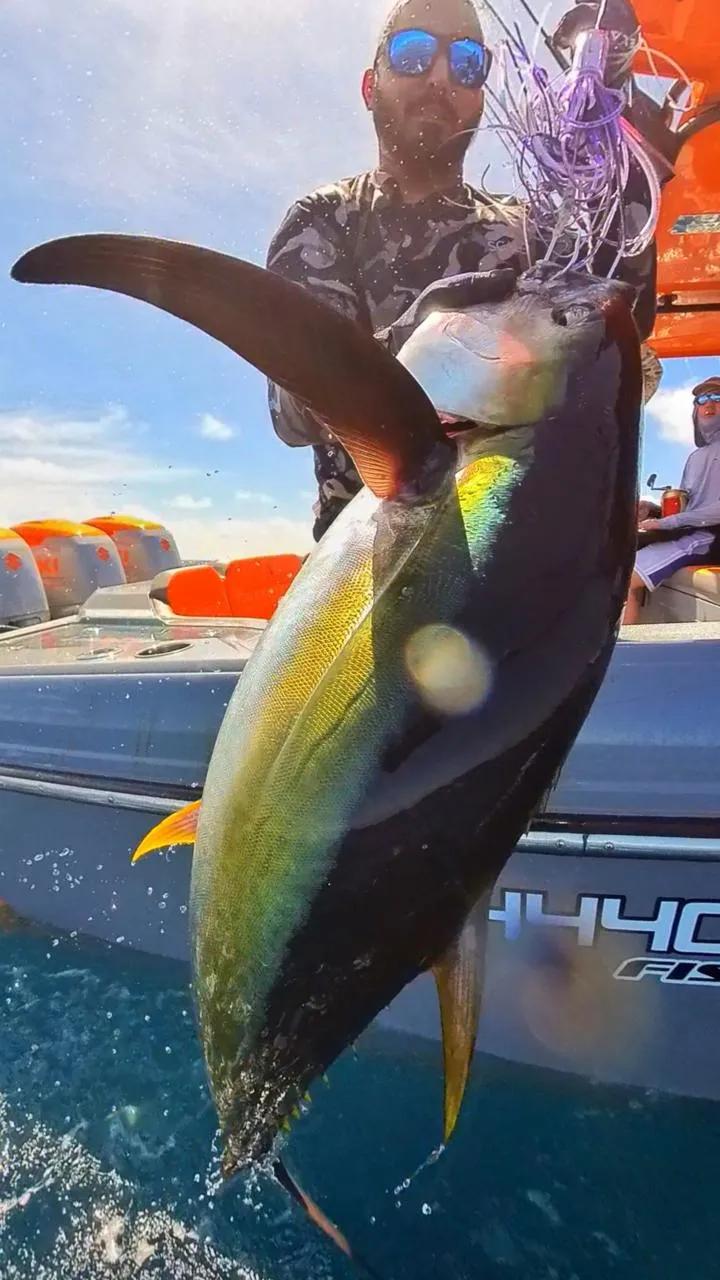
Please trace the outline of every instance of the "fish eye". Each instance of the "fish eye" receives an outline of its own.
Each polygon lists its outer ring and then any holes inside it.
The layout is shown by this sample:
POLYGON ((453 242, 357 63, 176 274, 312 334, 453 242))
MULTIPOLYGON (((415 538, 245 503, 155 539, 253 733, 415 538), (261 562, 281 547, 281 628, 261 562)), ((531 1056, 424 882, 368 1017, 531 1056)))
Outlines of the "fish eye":
POLYGON ((588 304, 578 303, 559 308, 552 308, 551 317, 554 323, 562 327, 567 327, 582 323, 586 319, 593 313, 594 308, 588 304))

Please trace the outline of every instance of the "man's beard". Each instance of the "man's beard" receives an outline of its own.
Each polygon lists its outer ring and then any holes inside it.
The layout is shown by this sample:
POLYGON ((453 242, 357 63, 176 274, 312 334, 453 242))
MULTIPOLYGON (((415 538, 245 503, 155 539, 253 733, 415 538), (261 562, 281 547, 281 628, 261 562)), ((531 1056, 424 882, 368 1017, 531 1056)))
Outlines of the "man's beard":
POLYGON ((479 127, 480 113, 476 122, 464 127, 458 123, 453 127, 442 119, 434 120, 430 107, 424 120, 413 120, 410 127, 397 120, 390 107, 380 99, 376 104, 374 112, 375 129, 382 144, 408 170, 440 171, 455 167, 463 161, 479 127))
POLYGON ((697 415, 697 427, 701 438, 705 444, 715 443, 720 435, 720 414, 717 413, 711 417, 706 417, 697 415))

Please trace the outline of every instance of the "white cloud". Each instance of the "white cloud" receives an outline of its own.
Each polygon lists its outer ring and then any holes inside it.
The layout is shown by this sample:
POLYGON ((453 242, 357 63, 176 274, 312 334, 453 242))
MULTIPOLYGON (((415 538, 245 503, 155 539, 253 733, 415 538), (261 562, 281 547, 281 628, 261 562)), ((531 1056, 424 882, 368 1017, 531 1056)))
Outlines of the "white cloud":
POLYGON ((356 120, 356 134, 367 134, 357 88, 360 70, 369 60, 384 0, 344 0, 342 5, 328 6, 325 0, 277 0, 270 6, 233 0, 121 0, 75 0, 71 6, 59 6, 56 0, 7 0, 3 7, 3 45, 7 49, 16 39, 25 59, 8 58, 0 87, 0 138, 23 122, 23 137, 38 135, 43 145, 32 161, 47 175, 131 216, 139 207, 154 211, 208 202, 208 191, 274 190, 287 181, 292 192, 316 159, 319 168, 313 186, 328 172, 344 170, 349 147, 346 128, 318 129, 329 99, 346 103, 346 123, 356 120))
POLYGON ((274 516, 260 519, 206 519, 199 517, 187 517, 164 521, 174 534, 181 554, 188 559, 214 559, 227 560, 262 554, 291 553, 305 554, 313 545, 310 521, 299 521, 274 516))
POLYGON ((646 408, 646 415, 656 422, 659 436, 670 442, 692 447, 694 443, 692 416, 693 405, 692 394, 693 380, 680 387, 659 389, 646 408))
MULTIPOLYGON (((264 553, 307 551, 312 545, 310 513, 306 520, 289 519, 274 513, 239 519, 201 515, 211 507, 213 500, 186 492, 173 495, 166 491, 180 477, 198 474, 189 469, 166 466, 137 448, 142 435, 123 409, 116 409, 90 417, 39 412, 0 413, 0 443, 3 449, 0 470, 0 527, 30 519, 53 518, 86 519, 119 510, 161 522, 173 531, 182 555, 189 559, 229 559, 264 553)), ((262 507, 277 505, 271 497, 247 493, 262 507)))
POLYGON ((172 508, 177 510, 192 511, 206 510, 212 507, 212 501, 209 497, 200 498, 196 498, 189 494, 181 494, 173 498, 169 504, 172 508))
POLYGON ((114 408, 91 417, 28 410, 0 413, 0 443, 2 447, 2 464, 0 468, 0 524, 9 525, 25 519, 55 517, 78 519, 132 506, 136 510, 168 486, 198 474, 193 468, 170 466, 140 450, 143 433, 122 408, 114 408))
POLYGON ((278 506, 277 500, 265 493, 246 490, 238 490, 235 494, 236 499, 241 502, 265 506, 278 506))
MULTIPOLYGON (((242 212, 247 195, 271 197, 278 217, 293 198, 332 178, 372 164, 374 136, 358 90, 361 71, 371 60, 377 35, 391 0, 275 0, 272 5, 224 0, 81 0, 64 5, 55 0, 5 0, 3 7, 3 47, 8 51, 0 84, 0 145, 17 153, 18 134, 31 141, 19 162, 43 191, 49 181, 83 194, 80 214, 97 203, 138 228, 138 215, 155 234, 196 235, 199 227, 213 226, 213 242, 237 250, 245 235, 242 212), (235 212, 224 221, 220 211, 231 201, 235 212), (331 110, 332 128, 322 127, 331 110)), ((473 165, 479 176, 490 159, 504 168, 501 144, 487 132, 473 165)), ((552 0, 553 17, 562 9, 562 0, 552 0)))
POLYGON ((202 416, 200 427, 200 433, 204 438, 219 441, 227 441, 231 439, 235 436, 235 430, 230 426, 210 413, 207 413, 202 416))
POLYGON ((63 418, 49 414, 42 414, 27 412, 0 412, 0 443, 4 444, 25 446, 64 453, 67 447, 78 446, 86 447, 101 444, 108 439, 108 433, 116 430, 127 423, 127 415, 124 409, 115 407, 91 419, 63 418))

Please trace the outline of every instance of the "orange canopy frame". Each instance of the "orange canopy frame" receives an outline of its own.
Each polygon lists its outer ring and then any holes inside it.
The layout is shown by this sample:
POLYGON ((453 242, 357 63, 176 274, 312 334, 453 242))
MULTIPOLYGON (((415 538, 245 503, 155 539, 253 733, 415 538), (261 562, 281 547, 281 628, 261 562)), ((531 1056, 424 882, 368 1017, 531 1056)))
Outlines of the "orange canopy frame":
POLYGON ((692 84, 692 100, 679 125, 685 139, 675 165, 675 175, 664 188, 657 235, 658 255, 658 317, 649 344, 659 358, 720 355, 720 109, 712 111, 720 102, 720 8, 717 0, 634 0, 634 7, 648 46, 661 56, 651 61, 640 53, 633 69, 640 74, 658 74, 675 80, 676 73, 667 57, 680 67, 692 84))

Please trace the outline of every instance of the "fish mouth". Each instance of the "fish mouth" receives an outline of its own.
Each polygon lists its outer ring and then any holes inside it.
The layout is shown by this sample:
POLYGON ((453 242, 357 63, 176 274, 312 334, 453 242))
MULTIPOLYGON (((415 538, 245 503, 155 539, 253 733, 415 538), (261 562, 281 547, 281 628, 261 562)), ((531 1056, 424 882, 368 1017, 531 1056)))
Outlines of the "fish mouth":
POLYGON ((458 416, 440 411, 438 417, 448 438, 462 435, 469 431, 474 431, 486 436, 493 436, 501 433, 507 428, 489 423, 458 416))
POLYGON ((223 1180, 227 1180, 239 1174, 272 1161, 276 1156, 278 1143, 289 1135, 293 1125, 307 1109, 310 1101, 308 1093, 296 1084, 263 1084, 258 1080, 248 1093, 241 1094, 221 1120, 222 1151, 220 1167, 223 1180))
POLYGON ((291 1125, 288 1120, 268 1120, 262 1128, 249 1131, 249 1127, 242 1126, 231 1131, 224 1129, 220 1170, 223 1180, 227 1181, 236 1176, 268 1163, 274 1158, 276 1146, 283 1132, 288 1133, 291 1125))
POLYGON ((476 425, 473 421, 467 418, 459 417, 453 414, 442 411, 438 411, 438 417, 446 433, 450 435, 470 429, 476 425))

